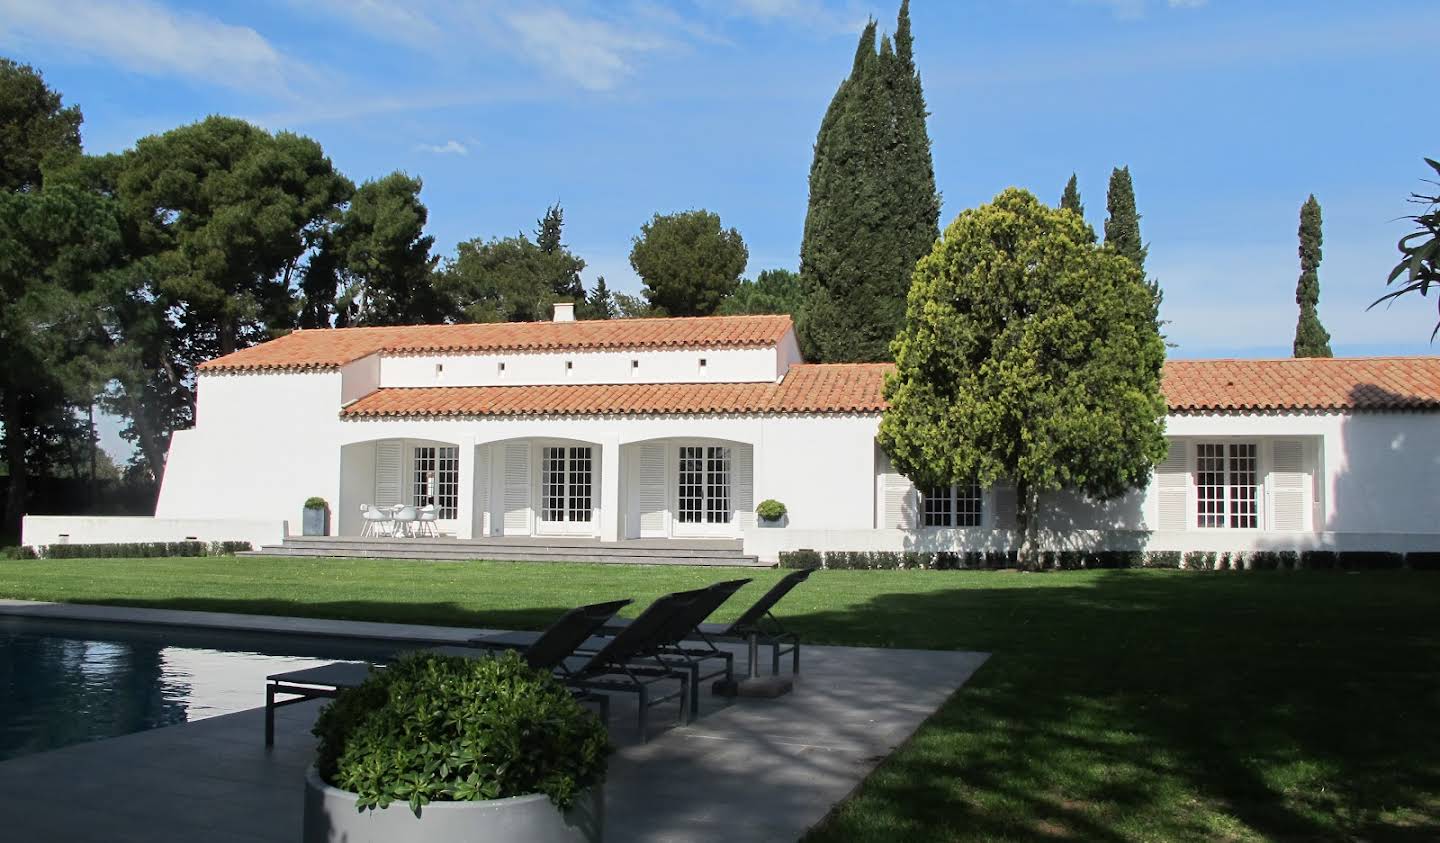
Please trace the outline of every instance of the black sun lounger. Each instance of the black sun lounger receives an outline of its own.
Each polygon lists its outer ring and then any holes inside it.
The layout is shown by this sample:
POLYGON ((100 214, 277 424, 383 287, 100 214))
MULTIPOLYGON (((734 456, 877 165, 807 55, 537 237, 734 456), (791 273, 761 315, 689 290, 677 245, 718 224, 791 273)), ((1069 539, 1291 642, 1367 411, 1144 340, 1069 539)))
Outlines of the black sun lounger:
MULTIPOLYGON (((707 594, 707 588, 664 595, 657 599, 619 633, 609 638, 592 638, 581 647, 581 654, 566 659, 557 667, 556 676, 572 686, 587 691, 623 692, 637 693, 639 700, 639 725, 643 739, 647 738, 648 709, 670 700, 679 698, 681 723, 687 722, 694 670, 690 665, 671 663, 661 656, 661 649, 674 643, 669 634, 674 616, 684 611, 707 594), (679 681, 679 692, 653 696, 651 687, 665 681, 679 681)), ((527 650, 543 633, 515 632, 483 636, 471 640, 470 644, 478 648, 527 650)))
MULTIPOLYGON (((718 641, 733 641, 746 643, 749 647, 749 676, 757 676, 757 659, 759 646, 764 645, 772 647, 772 672, 778 674, 781 657, 786 654, 792 655, 792 672, 797 675, 800 671, 799 636, 785 628, 771 610, 782 599, 813 572, 814 568, 797 570, 780 579, 759 600, 731 623, 700 623, 685 637, 698 639, 707 643, 718 641)), ((603 627, 607 634, 617 633, 631 622, 626 618, 614 618, 603 627)))

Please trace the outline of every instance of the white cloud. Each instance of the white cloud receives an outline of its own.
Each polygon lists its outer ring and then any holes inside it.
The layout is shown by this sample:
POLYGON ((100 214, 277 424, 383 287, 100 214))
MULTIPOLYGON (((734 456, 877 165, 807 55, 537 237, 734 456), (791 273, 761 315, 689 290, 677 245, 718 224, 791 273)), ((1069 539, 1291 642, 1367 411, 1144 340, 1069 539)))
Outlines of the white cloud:
POLYGON ((531 9, 506 14, 505 21, 519 38, 522 51, 530 61, 589 90, 609 90, 633 70, 629 60, 631 55, 668 46, 669 42, 660 37, 626 30, 597 19, 576 17, 559 8, 531 9))
POLYGON ((308 9, 323 9, 333 16, 347 20, 355 27, 387 40, 419 47, 432 45, 446 37, 441 25, 423 11, 419 3, 406 0, 302 0, 297 0, 296 5, 308 9))
POLYGON ((415 148, 419 151, 442 155, 449 154, 456 154, 462 156, 468 155, 469 149, 459 141, 452 139, 442 144, 418 144, 415 148))
POLYGON ((132 71, 148 75, 199 81, 244 91, 277 94, 289 93, 291 79, 306 71, 301 63, 282 54, 254 29, 227 24, 199 13, 176 13, 146 0, 47 0, 43 2, 0 0, 0 42, 11 44, 29 42, 67 50, 111 62, 132 71))

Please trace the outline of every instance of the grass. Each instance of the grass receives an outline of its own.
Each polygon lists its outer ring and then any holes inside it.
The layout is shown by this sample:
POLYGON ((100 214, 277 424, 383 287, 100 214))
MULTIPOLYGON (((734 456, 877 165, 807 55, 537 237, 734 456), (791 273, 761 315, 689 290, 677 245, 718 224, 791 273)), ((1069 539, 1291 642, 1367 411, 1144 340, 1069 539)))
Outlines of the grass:
MULTIPOLYGON (((820 572, 782 604, 782 614, 812 642, 876 646, 973 649, 994 652, 992 660, 808 839, 813 843, 912 840, 1432 840, 1440 831, 1440 576, 1406 572, 1206 574, 1152 571, 1058 572, 820 572)), ((501 563, 418 563, 265 559, 158 559, 0 562, 0 597, 533 629, 576 602, 630 595, 641 605, 660 593, 716 580, 717 570, 501 563)), ((727 611, 732 614, 783 572, 761 571, 727 611)))

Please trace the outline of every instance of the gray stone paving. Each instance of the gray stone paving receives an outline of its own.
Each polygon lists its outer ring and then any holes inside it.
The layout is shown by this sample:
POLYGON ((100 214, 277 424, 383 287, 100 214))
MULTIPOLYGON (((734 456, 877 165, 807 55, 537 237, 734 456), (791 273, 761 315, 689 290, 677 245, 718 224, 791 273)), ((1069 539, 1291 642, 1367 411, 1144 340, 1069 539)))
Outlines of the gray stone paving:
MULTIPOLYGON (((607 791, 607 839, 613 841, 794 841, 818 821, 983 664, 986 654, 807 646, 795 693, 776 699, 727 700, 704 694, 701 716, 688 727, 657 727, 675 716, 673 705, 653 711, 651 742, 639 743, 631 695, 618 695, 610 718, 619 751, 612 760, 607 791)), ((308 733, 320 703, 303 703, 278 710, 276 746, 267 752, 262 741, 262 712, 258 709, 0 762, 0 837, 12 841, 215 841, 219 843, 297 840, 299 833, 304 771, 312 760, 313 740, 308 733)), ((422 641, 447 640, 461 630, 362 624, 339 633, 422 641)), ((275 632, 298 619, 230 616, 275 632)), ((336 622, 304 621, 305 633, 337 634, 336 622)), ((219 627, 221 621, 213 615, 203 620, 219 627)))

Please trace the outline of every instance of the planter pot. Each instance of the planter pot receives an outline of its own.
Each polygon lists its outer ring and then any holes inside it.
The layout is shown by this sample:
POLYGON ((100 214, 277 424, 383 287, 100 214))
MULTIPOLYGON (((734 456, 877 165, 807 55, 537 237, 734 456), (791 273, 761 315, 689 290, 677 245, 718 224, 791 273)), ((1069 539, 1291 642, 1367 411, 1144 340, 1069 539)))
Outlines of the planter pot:
POLYGON ((328 536, 328 508, 304 508, 303 513, 303 536, 328 536))
POLYGON ((788 513, 777 519, 771 519, 759 518, 758 523, 760 527, 769 528, 780 528, 788 525, 788 513))
POLYGON ((542 794, 473 802, 436 802, 423 807, 418 818, 406 803, 396 802, 383 809, 357 811, 355 794, 324 784, 313 766, 307 772, 302 843, 519 843, 599 843, 603 837, 603 787, 596 787, 578 798, 570 811, 562 813, 542 794))

